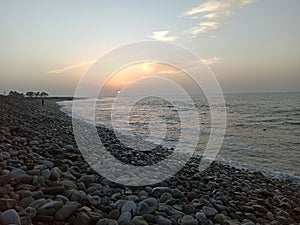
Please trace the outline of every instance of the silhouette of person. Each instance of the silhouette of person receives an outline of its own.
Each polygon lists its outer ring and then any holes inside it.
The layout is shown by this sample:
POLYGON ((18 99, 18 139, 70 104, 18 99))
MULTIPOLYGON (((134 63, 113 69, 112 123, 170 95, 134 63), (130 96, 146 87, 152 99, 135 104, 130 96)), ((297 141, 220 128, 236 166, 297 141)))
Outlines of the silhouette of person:
POLYGON ((42 99, 42 106, 44 106, 44 99, 42 99))

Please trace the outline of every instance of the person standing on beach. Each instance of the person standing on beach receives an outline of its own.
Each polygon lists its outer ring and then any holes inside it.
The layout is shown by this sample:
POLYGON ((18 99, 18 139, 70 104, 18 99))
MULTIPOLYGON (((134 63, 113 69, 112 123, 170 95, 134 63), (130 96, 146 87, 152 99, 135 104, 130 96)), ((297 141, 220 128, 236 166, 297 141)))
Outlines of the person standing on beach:
POLYGON ((44 99, 42 97, 42 108, 44 105, 44 99))

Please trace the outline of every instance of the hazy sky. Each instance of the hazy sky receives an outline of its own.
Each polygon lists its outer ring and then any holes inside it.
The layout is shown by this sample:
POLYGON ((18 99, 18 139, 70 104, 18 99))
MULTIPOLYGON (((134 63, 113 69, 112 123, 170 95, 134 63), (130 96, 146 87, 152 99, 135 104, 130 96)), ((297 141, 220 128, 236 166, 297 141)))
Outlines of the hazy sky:
POLYGON ((0 0, 0 27, 1 31, 0 40, 0 93, 14 89, 19 91, 34 90, 46 90, 52 95, 73 95, 78 81, 85 71, 96 59, 117 46, 137 41, 153 39, 172 42, 185 47, 198 54, 216 75, 225 93, 244 92, 255 92, 300 91, 300 0, 225 0, 221 1, 213 0, 164 0, 160 1, 132 0, 104 0, 86 1, 66 0, 62 1, 50 0, 30 1, 0 0))

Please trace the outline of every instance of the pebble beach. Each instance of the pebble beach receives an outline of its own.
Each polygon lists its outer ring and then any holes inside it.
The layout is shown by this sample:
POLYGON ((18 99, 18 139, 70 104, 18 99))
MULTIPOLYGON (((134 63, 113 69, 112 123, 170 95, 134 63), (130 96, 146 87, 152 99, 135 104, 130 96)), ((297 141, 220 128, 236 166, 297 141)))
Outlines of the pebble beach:
MULTIPOLYGON (((4 225, 13 224, 42 224, 109 225, 145 225, 149 224, 170 225, 174 224, 187 225, 195 225, 226 224, 230 225, 283 224, 300 224, 300 186, 289 181, 272 180, 259 172, 251 172, 214 162, 204 171, 199 172, 198 167, 200 158, 194 157, 178 172, 170 178, 155 185, 138 187, 121 185, 113 182, 95 172, 84 159, 79 151, 74 138, 71 118, 60 110, 60 106, 56 102, 66 99, 47 99, 42 108, 40 99, 15 99, 0 95, 0 224, 4 225)), ((159 147, 152 152, 138 153, 126 148, 121 145, 111 131, 104 128, 99 128, 99 134, 101 139, 115 157, 127 163, 139 162, 143 165, 153 164, 170 153, 159 147)))

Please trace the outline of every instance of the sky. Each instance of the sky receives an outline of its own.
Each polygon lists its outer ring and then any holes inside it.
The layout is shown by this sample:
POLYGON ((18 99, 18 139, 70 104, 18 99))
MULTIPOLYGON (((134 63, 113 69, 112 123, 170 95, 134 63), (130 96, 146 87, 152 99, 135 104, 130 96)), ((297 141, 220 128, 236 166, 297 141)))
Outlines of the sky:
MULTIPOLYGON (((0 27, 1 31, 0 40, 0 94, 13 90, 24 92, 29 90, 38 91, 46 91, 53 96, 70 96, 74 94, 79 81, 86 71, 101 56, 120 46, 139 41, 156 40, 172 43, 182 46, 198 55, 215 75, 225 93, 266 92, 285 92, 300 91, 300 0, 222 0, 165 0, 161 1, 133 0, 66 0, 62 1, 54 0, 29 0, 25 1, 9 0, 0 0, 0 27)), ((123 88, 121 80, 115 79, 115 90, 123 88)), ((137 65, 135 70, 129 69, 133 74, 142 67, 137 65)), ((138 72, 130 78, 136 80, 138 72)), ((153 67, 158 68, 156 64, 148 64, 153 67)), ((143 72, 149 73, 147 67, 143 72)), ((128 80, 126 84, 134 80, 128 80)))

